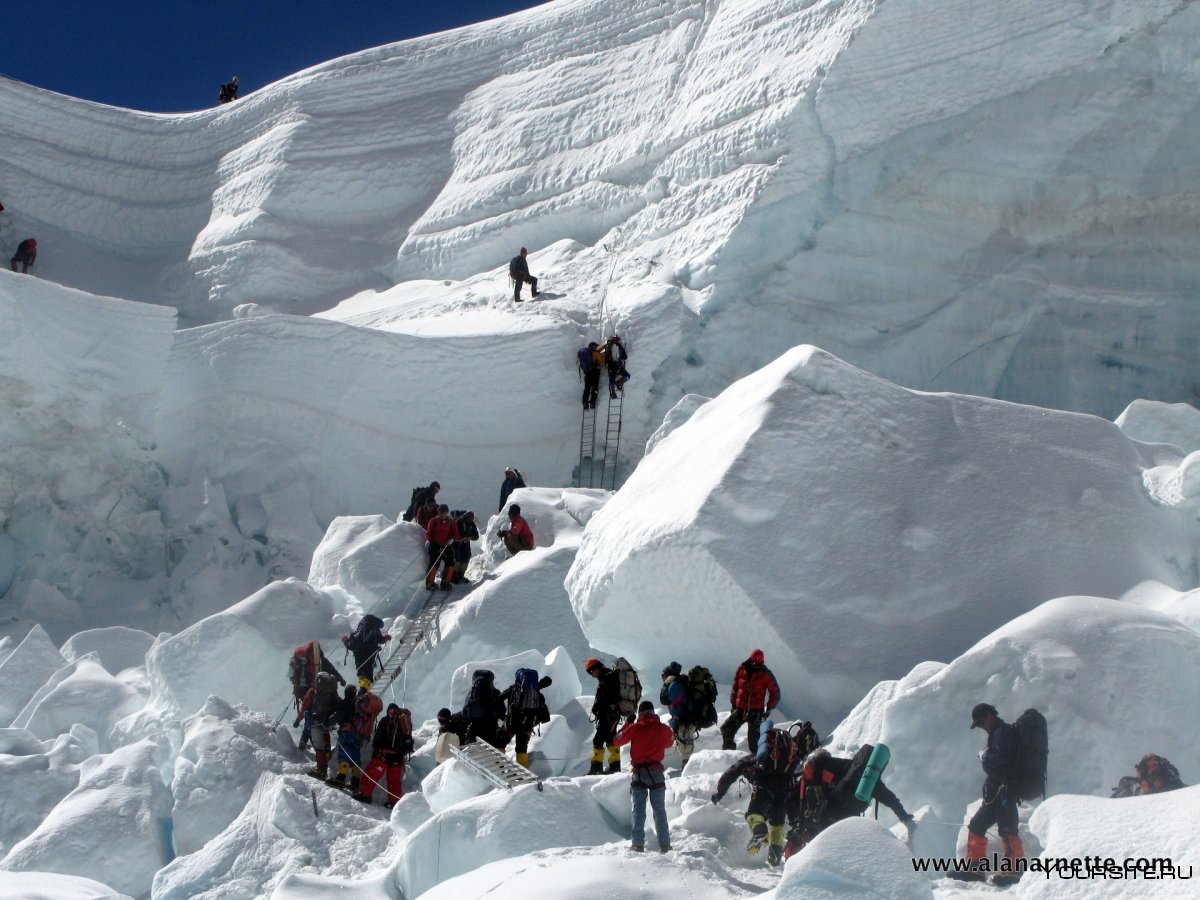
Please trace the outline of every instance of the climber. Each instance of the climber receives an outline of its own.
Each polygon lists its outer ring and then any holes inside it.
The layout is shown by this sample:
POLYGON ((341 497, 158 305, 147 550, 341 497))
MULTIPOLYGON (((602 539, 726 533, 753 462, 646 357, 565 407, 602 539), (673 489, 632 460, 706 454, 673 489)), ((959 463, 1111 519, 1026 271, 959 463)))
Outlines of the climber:
POLYGON ((671 728, 661 722, 650 700, 639 703, 637 720, 623 726, 612 739, 616 748, 630 743, 632 815, 631 850, 643 853, 645 845, 645 823, 647 797, 653 810, 656 835, 661 853, 668 853, 671 849, 668 820, 665 804, 665 772, 663 764, 664 751, 672 745, 673 735, 671 728))
POLYGON ((450 516, 448 507, 444 504, 439 506, 437 516, 430 521, 426 529, 429 568, 426 577, 426 588, 433 591, 439 567, 443 567, 440 587, 445 591, 451 590, 455 574, 454 553, 453 543, 459 539, 459 533, 455 520, 450 516))
POLYGON ((426 487, 413 488, 410 499, 410 503, 402 515, 403 521, 413 521, 417 513, 430 499, 434 499, 436 512, 436 496, 440 489, 440 485, 438 481, 433 481, 426 487))
POLYGON ((625 361, 629 356, 619 336, 613 335, 606 344, 604 350, 604 357, 608 375, 610 399, 616 399, 618 391, 623 391, 623 386, 631 377, 625 366, 625 361))
POLYGON ((535 547, 533 534, 527 522, 521 515, 521 507, 517 504, 512 504, 509 508, 508 512, 510 527, 499 531, 498 535, 503 541, 511 556, 523 551, 531 550, 535 547))
POLYGON ((515 467, 510 467, 505 469, 505 477, 500 490, 500 500, 498 511, 502 511, 512 491, 518 488, 524 488, 527 486, 521 473, 515 467))
POLYGON ((539 679, 536 670, 523 668, 516 671, 513 683, 499 695, 506 705, 505 724, 507 733, 505 744, 509 738, 515 737, 516 760, 520 766, 529 767, 528 749, 531 736, 537 726, 550 722, 550 714, 542 691, 553 683, 549 675, 539 679))
POLYGON ((747 660, 740 665, 735 675, 730 695, 732 708, 731 714, 721 728, 724 750, 736 750, 736 735, 742 724, 746 723, 749 752, 755 753, 758 746, 760 725, 764 717, 776 707, 780 700, 780 690, 776 678, 765 665, 765 656, 762 650, 755 649, 747 660))
POLYGON ((13 272, 17 271, 18 263, 22 266, 22 274, 27 274, 30 267, 36 262, 37 252, 37 240, 31 237, 21 241, 18 246, 16 252, 10 261, 10 267, 13 272))
POLYGON ((219 103, 225 104, 238 99, 239 85, 239 78, 235 74, 230 81, 221 85, 219 93, 219 103))
POLYGON ((379 722, 374 734, 372 759, 365 770, 356 799, 368 804, 372 802, 374 788, 381 784, 380 778, 386 774, 386 806, 390 809, 403 796, 403 778, 408 757, 413 751, 411 712, 392 703, 387 706, 386 716, 379 722))
POLYGON ((540 295, 537 286, 538 279, 530 275, 526 257, 528 252, 526 248, 522 247, 519 252, 510 262, 509 271, 510 277, 514 284, 514 302, 521 302, 521 288, 524 283, 528 283, 531 288, 531 295, 534 299, 540 295))
POLYGON ((465 574, 472 555, 472 541, 478 541, 480 537, 473 511, 460 512, 452 513, 458 532, 458 538, 453 545, 454 576, 453 583, 460 584, 467 582, 465 574))
POLYGON ((751 798, 745 814, 746 821, 752 832, 746 851, 755 855, 768 844, 767 864, 774 866, 782 862, 786 836, 786 821, 787 805, 799 759, 798 750, 792 736, 785 730, 770 727, 765 734, 765 752, 757 756, 754 751, 738 760, 719 779, 716 791, 711 798, 713 804, 719 803, 734 782, 741 777, 752 786, 751 798))

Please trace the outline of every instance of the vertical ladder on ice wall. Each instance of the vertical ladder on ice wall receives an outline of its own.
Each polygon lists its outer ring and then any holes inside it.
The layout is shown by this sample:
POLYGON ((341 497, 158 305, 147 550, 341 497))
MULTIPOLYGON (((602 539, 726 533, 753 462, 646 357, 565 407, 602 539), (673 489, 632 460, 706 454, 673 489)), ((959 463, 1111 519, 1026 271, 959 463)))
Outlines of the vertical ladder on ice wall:
POLYGON ((607 402, 603 444, 597 446, 596 410, 584 410, 581 423, 579 463, 576 485, 580 487, 597 487, 615 490, 619 458, 619 446, 622 424, 623 392, 618 391, 615 399, 609 398, 607 402))
POLYGON ((615 491, 616 487, 619 454, 619 446, 622 424, 623 391, 617 391, 615 400, 610 398, 608 402, 604 452, 600 488, 615 491))
POLYGON ((402 673, 404 666, 424 639, 429 635, 441 611, 444 595, 441 591, 421 591, 422 597, 412 605, 421 604, 397 639, 392 652, 383 664, 383 681, 377 692, 381 692, 393 683, 402 673))
POLYGON ((541 780, 528 770, 485 742, 476 741, 461 747, 450 746, 452 754, 480 773, 496 786, 509 790, 522 784, 535 784, 542 791, 541 780))
POLYGON ((595 449, 596 440, 595 429, 596 409, 583 409, 581 424, 577 487, 594 487, 595 473, 595 449))

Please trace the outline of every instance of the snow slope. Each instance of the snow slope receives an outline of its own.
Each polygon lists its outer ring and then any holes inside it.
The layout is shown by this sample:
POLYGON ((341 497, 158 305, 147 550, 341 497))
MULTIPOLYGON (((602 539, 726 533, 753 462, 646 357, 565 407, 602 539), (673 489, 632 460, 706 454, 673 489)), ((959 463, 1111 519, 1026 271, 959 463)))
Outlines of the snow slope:
POLYGON ((1178 451, 1128 441, 1114 425, 1095 418, 956 395, 918 393, 888 384, 812 347, 796 349, 722 393, 655 446, 624 487, 589 525, 566 583, 590 642, 653 670, 665 656, 702 659, 724 681, 757 646, 785 687, 782 707, 797 715, 830 721, 846 712, 877 680, 896 677, 924 659, 956 656, 987 632, 1053 596, 1080 592, 1115 597, 1145 578, 1177 585, 1191 584, 1196 563, 1194 513, 1155 503, 1141 478, 1157 461, 1178 460, 1178 451), (739 623, 737 641, 721 630, 678 630, 682 619, 739 623))

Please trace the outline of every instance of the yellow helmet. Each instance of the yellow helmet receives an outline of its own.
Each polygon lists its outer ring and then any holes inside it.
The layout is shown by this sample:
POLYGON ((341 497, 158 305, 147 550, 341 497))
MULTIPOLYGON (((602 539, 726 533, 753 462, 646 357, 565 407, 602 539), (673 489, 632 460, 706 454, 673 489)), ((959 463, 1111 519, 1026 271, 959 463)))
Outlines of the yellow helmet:
POLYGON ((371 688, 373 683, 371 679, 361 675, 358 680, 360 689, 368 692, 371 688))

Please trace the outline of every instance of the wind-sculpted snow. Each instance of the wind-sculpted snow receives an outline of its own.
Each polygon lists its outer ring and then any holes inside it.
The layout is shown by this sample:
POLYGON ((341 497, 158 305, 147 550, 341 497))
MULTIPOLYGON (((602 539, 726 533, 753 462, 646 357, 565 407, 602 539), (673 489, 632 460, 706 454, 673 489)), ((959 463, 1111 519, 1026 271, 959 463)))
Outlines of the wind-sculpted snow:
POLYGON ((836 900, 850 895, 862 898, 892 898, 896 900, 934 900, 927 876, 912 871, 910 850, 879 823, 859 818, 852 818, 836 824, 820 834, 796 857, 788 862, 777 890, 768 895, 773 900, 836 900))
POLYGON ((1115 426, 1098 419, 962 396, 921 394, 889 385, 813 348, 799 348, 732 386, 662 441, 587 528, 566 584, 585 633, 593 644, 653 671, 675 655, 703 659, 722 681, 758 646, 783 686, 783 709, 812 718, 843 713, 876 681, 898 676, 924 659, 960 653, 987 632, 1052 596, 1079 592, 1114 597, 1145 578, 1176 585, 1190 582, 1195 556, 1190 518, 1151 503, 1140 475, 1156 461, 1150 447, 1127 440, 1115 426), (729 622, 737 623, 737 639, 730 641, 729 622), (681 633, 680 622, 699 623, 681 633))
MULTIPOLYGON (((432 278, 467 279, 496 269, 523 244, 536 250, 568 238, 588 249, 542 273, 594 299, 612 266, 615 295, 651 280, 671 287, 662 300, 695 318, 663 379, 661 416, 683 392, 711 393, 801 341, 813 341, 892 380, 922 388, 961 390, 1112 415, 1137 396, 1191 400, 1197 256, 1189 235, 1198 214, 1191 154, 1198 115, 1189 99, 1200 77, 1187 50, 1200 32, 1200 11, 1180 0, 1021 0, 982 12, 942 0, 759 0, 747 3, 649 0, 618 4, 571 0, 465 29, 376 48, 303 71, 222 108, 181 115, 155 115, 105 108, 0 81, 0 115, 9 125, 9 151, 0 162, 13 238, 35 232, 43 240, 39 274, 96 292, 174 304, 192 321, 227 317, 238 304, 309 314, 358 293, 410 282, 419 295, 432 278)), ((576 309, 596 322, 594 301, 576 309)), ((491 299, 506 293, 502 274, 491 299)))
POLYGON ((163 749, 150 739, 120 749, 85 766, 80 785, 64 798, 41 823, 36 831, 14 846, 0 862, 0 871, 43 871, 94 878, 134 897, 148 895, 155 872, 170 860, 170 794, 161 777, 157 759, 163 749))

